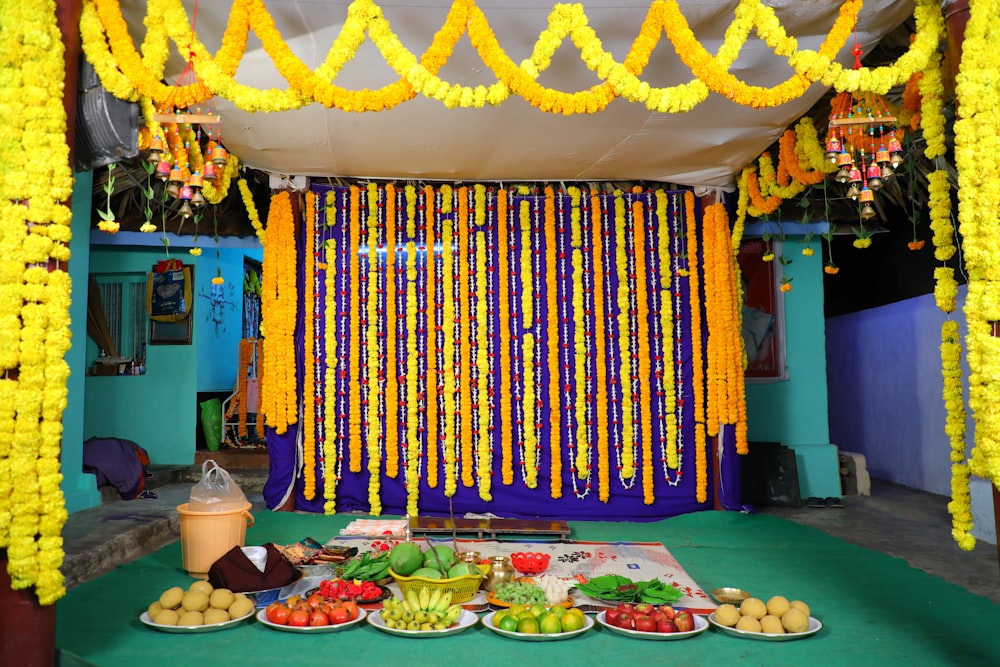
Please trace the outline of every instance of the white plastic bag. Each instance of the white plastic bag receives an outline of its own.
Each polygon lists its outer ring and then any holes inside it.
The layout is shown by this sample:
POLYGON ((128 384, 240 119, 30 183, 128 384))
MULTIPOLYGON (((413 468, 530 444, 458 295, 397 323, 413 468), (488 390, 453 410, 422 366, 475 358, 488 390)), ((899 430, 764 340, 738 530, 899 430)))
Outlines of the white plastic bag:
POLYGON ((231 511, 245 509, 249 503, 245 495, 226 470, 221 467, 213 460, 206 460, 203 464, 201 479, 192 487, 187 510, 204 512, 211 511, 231 511))

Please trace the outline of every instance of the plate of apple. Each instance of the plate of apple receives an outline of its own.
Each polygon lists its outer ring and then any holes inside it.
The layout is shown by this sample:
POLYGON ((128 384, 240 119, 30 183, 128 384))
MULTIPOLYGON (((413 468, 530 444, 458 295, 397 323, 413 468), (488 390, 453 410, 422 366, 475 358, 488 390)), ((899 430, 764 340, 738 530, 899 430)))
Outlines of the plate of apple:
POLYGON ((648 603, 621 603, 616 607, 602 611, 595 617, 598 624, 614 633, 638 639, 663 641, 685 639, 699 635, 709 627, 707 620, 686 610, 675 608, 670 605, 655 605, 648 603))

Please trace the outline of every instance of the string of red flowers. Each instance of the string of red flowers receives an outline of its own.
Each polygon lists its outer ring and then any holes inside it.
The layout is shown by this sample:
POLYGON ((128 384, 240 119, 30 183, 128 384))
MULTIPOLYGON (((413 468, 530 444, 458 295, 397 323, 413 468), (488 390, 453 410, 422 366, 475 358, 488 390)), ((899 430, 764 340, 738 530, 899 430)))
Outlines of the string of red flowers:
POLYGON ((661 224, 659 242, 661 263, 660 282, 662 293, 661 308, 663 367, 662 390, 667 415, 664 421, 664 430, 661 436, 661 465, 665 482, 671 486, 678 486, 683 477, 683 419, 684 413, 682 365, 683 361, 683 344, 681 312, 681 275, 679 269, 682 234, 680 228, 679 195, 672 194, 670 211, 668 219, 666 195, 661 189, 657 192, 658 206, 658 218, 661 224), (667 266, 663 269, 662 258, 667 258, 667 266), (677 472, 671 479, 671 468, 677 472))
POLYGON ((695 199, 692 191, 686 191, 685 196, 685 224, 689 278, 689 296, 691 331, 692 389, 694 400, 695 461, 696 465, 696 501, 705 502, 707 498, 707 455, 706 451, 704 362, 702 354, 701 323, 701 292, 698 276, 698 241, 696 227, 695 199))
MULTIPOLYGON (((590 368, 592 339, 591 318, 592 307, 590 262, 589 249, 585 253, 582 217, 586 206, 579 188, 572 186, 568 189, 569 197, 569 221, 570 251, 572 272, 571 281, 572 320, 577 324, 571 328, 567 326, 565 337, 573 351, 573 396, 567 396, 567 425, 570 436, 567 440, 568 458, 571 462, 570 478, 573 483, 573 493, 578 498, 584 498, 591 491, 593 445, 591 441, 593 380, 590 368), (588 470, 583 493, 576 486, 577 471, 588 470)), ((562 224, 566 224, 565 212, 562 205, 565 198, 560 194, 559 218, 562 224)), ((601 473, 607 474, 607 470, 601 471, 598 466, 598 492, 601 488, 601 473)), ((564 286, 567 277, 561 276, 564 286)))
POLYGON ((617 308, 617 330, 616 335, 620 368, 618 381, 621 392, 621 418, 614 423, 614 428, 621 428, 621 443, 617 450, 619 474, 624 489, 631 489, 638 479, 635 466, 636 454, 636 425, 635 394, 636 384, 633 378, 633 351, 636 345, 634 306, 636 273, 635 266, 635 250, 634 221, 631 214, 631 209, 627 207, 621 190, 615 190, 613 197, 615 216, 615 246, 616 260, 614 264, 618 273, 617 308))

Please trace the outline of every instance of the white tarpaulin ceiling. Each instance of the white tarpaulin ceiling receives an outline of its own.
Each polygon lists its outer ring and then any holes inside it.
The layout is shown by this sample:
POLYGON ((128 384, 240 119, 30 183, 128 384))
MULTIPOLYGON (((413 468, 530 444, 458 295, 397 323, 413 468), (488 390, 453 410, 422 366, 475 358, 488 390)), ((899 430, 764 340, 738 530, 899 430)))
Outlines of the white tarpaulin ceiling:
MULTIPOLYGON (((246 113, 222 98, 214 101, 223 119, 223 142, 249 167, 281 175, 460 181, 574 181, 643 180, 712 187, 731 187, 735 174, 821 98, 826 89, 816 83, 799 99, 771 109, 744 108, 714 93, 692 111, 678 114, 657 113, 619 98, 598 114, 566 116, 542 112, 515 95, 497 107, 449 110, 439 101, 419 96, 388 111, 351 113, 314 104, 299 110, 276 113, 246 113)), ((266 6, 285 42, 312 69, 319 67, 346 20, 349 1, 266 0, 266 6)), ((515 63, 528 58, 553 6, 551 1, 476 0, 505 51, 515 63)), ((632 0, 582 2, 589 24, 616 60, 623 61, 649 9, 649 3, 632 0)), ((377 2, 402 44, 415 54, 423 53, 446 18, 450 0, 396 0, 377 2)), ((769 2, 787 33, 798 40, 799 48, 817 49, 836 19, 841 2, 834 0, 776 0, 769 2)), ((719 47, 739 0, 681 0, 680 7, 697 39, 713 54, 719 47)), ((792 74, 789 66, 753 33, 730 71, 749 84, 772 87, 792 74)), ((912 14, 912 1, 866 0, 858 19, 857 40, 865 52, 912 14)), ((538 82, 563 91, 579 91, 600 82, 568 37, 538 82)), ((368 39, 334 81, 347 89, 379 88, 399 78, 368 39)), ((440 72, 442 79, 467 85, 489 85, 497 81, 465 36, 440 72)), ((236 81, 260 89, 288 87, 252 33, 236 81)), ((653 86, 673 86, 693 78, 664 34, 641 78, 653 86)), ((210 51, 218 50, 231 3, 214 1, 197 3, 196 32, 210 51)), ((136 46, 142 41, 145 2, 121 0, 136 46)), ((185 64, 176 55, 168 66, 168 81, 179 76, 185 64)), ((850 67, 852 38, 841 51, 839 62, 850 67)), ((185 9, 193 15, 195 0, 184 0, 185 9)))

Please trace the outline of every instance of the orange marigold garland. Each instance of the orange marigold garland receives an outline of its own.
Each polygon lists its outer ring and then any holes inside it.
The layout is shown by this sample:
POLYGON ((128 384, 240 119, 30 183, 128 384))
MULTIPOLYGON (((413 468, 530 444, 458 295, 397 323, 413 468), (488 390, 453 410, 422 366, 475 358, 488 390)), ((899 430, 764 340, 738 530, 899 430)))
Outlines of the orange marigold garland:
POLYGON ((518 344, 514 338, 508 297, 510 284, 508 208, 507 191, 501 187, 490 206, 495 205, 496 209, 495 227, 497 234, 497 265, 494 274, 496 281, 495 289, 498 317, 497 343, 495 347, 499 368, 495 390, 500 396, 500 417, 509 421, 509 428, 499 428, 501 447, 501 478, 504 485, 513 485, 513 439, 518 436, 513 417, 513 380, 511 374, 511 346, 518 344))
POLYGON ((466 326, 461 328, 462 313, 456 311, 456 320, 460 329, 456 334, 455 339, 459 348, 458 353, 461 357, 459 414, 461 422, 459 437, 461 444, 461 477, 463 486, 470 487, 474 485, 474 469, 475 461, 473 455, 471 386, 472 380, 471 361, 471 352, 460 343, 463 335, 471 342, 471 314, 469 283, 470 278, 469 255, 469 191, 467 187, 460 187, 458 198, 459 205, 458 214, 459 295, 458 307, 464 309, 466 326))
POLYGON ((557 246, 554 193, 551 186, 546 186, 544 195, 544 229, 546 258, 545 292, 549 297, 549 307, 546 313, 546 329, 548 376, 548 390, 550 423, 549 427, 550 439, 549 443, 550 459, 550 496, 555 499, 562 497, 561 392, 559 384, 559 333, 557 312, 551 306, 558 289, 556 275, 557 246))
POLYGON ((608 404, 607 378, 609 365, 614 357, 613 351, 607 345, 605 325, 608 317, 606 304, 609 299, 605 276, 605 268, 610 266, 610 255, 606 255, 608 247, 604 242, 605 233, 608 228, 608 208, 602 202, 596 191, 590 193, 590 225, 593 260, 593 276, 592 289, 594 304, 593 334, 594 364, 596 371, 596 389, 593 404, 600 407, 596 411, 596 423, 595 444, 597 452, 598 482, 599 497, 603 502, 610 498, 610 460, 609 451, 610 435, 608 421, 608 411, 602 408, 608 404), (606 350, 612 353, 610 359, 606 360, 606 350))
POLYGON ((426 342, 424 355, 426 360, 425 379, 425 398, 423 402, 423 421, 426 426, 425 448, 427 477, 428 486, 435 489, 438 485, 438 402, 440 398, 439 376, 437 363, 438 357, 438 333, 440 329, 437 322, 440 312, 438 305, 436 287, 438 282, 435 221, 434 212, 435 193, 430 185, 424 187, 424 195, 420 226, 426 237, 424 256, 425 260, 423 266, 425 293, 422 310, 422 316, 426 342), (428 317, 428 306, 431 312, 428 317))
MULTIPOLYGON (((349 408, 348 427, 349 449, 349 470, 353 473, 360 473, 362 465, 362 432, 361 395, 363 390, 359 368, 360 348, 360 336, 356 332, 349 337, 350 348, 348 353, 349 373, 350 380, 348 392, 352 399, 348 401, 349 408)), ((349 189, 349 205, 347 233, 349 240, 349 262, 350 270, 348 303, 349 307, 348 323, 357 323, 360 313, 360 240, 362 231, 360 224, 360 189, 352 184, 349 189)))
POLYGON ((303 360, 303 408, 302 412, 303 460, 303 496, 308 500, 315 498, 316 484, 316 429, 315 411, 317 403, 316 391, 318 386, 316 368, 322 355, 318 354, 319 342, 319 331, 314 330, 319 324, 319 314, 318 291, 316 286, 315 233, 317 229, 316 218, 318 213, 316 194, 310 190, 306 195, 305 211, 302 217, 304 224, 304 280, 303 295, 310 308, 307 314, 306 329, 312 333, 305 337, 306 345, 310 347, 311 359, 307 358, 303 360))
POLYGON ((641 440, 641 472, 644 504, 649 505, 654 502, 653 475, 651 392, 643 392, 643 387, 649 387, 651 379, 649 345, 649 299, 647 293, 647 252, 651 255, 653 251, 651 247, 647 249, 647 232, 652 233, 652 220, 650 207, 638 198, 632 203, 633 224, 635 232, 635 301, 636 307, 638 346, 632 353, 636 358, 636 368, 634 372, 635 396, 639 409, 639 427, 644 430, 637 435, 641 440))
POLYGON ((396 478, 399 473, 399 455, 398 380, 400 375, 397 354, 399 342, 400 317, 398 308, 399 294, 397 266, 398 252, 397 227, 397 192, 393 184, 386 184, 384 205, 385 213, 385 265, 386 269, 385 286, 386 299, 385 332, 386 375, 384 400, 386 429, 385 466, 386 475, 390 478, 396 478))
POLYGON ((696 498, 698 502, 707 502, 707 462, 705 420, 705 392, 702 347, 701 294, 698 277, 698 249, 696 225, 695 200, 693 192, 687 191, 685 195, 685 221, 689 278, 689 296, 691 328, 692 388, 694 399, 696 482, 696 498))

